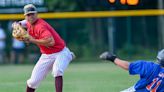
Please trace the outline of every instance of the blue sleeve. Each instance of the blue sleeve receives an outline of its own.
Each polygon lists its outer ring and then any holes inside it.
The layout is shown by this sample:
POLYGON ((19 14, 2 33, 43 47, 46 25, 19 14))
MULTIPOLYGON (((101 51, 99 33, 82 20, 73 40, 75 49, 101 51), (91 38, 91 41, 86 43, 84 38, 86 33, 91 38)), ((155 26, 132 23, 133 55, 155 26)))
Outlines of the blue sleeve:
POLYGON ((129 66, 129 74, 133 75, 138 74, 141 76, 144 76, 148 74, 152 71, 152 66, 155 64, 151 62, 147 62, 143 60, 137 60, 139 61, 132 62, 129 66))

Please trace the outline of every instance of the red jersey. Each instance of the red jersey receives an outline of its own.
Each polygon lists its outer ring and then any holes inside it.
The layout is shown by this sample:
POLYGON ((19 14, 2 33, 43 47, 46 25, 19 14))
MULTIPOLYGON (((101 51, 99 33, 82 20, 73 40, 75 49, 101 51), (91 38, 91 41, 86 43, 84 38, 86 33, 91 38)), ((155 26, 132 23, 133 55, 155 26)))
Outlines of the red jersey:
POLYGON ((27 22, 27 26, 29 34, 34 38, 36 39, 40 39, 47 38, 51 36, 53 37, 55 42, 54 46, 49 46, 47 47, 42 45, 38 45, 40 49, 40 52, 44 54, 50 54, 55 53, 60 51, 65 47, 65 43, 64 41, 54 29, 46 22, 42 19, 37 19, 37 20, 32 26, 31 24, 27 22))

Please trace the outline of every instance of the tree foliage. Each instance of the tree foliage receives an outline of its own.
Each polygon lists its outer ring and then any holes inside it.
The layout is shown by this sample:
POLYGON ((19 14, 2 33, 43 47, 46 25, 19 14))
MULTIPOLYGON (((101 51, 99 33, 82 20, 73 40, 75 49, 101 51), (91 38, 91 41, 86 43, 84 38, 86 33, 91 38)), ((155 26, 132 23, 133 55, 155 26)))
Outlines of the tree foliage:
POLYGON ((72 0, 47 0, 46 4, 47 3, 48 10, 52 12, 52 11, 55 12, 60 12, 63 11, 61 12, 68 11, 66 12, 71 11, 72 11, 76 9, 75 5, 76 7, 76 5, 74 1, 72 0))

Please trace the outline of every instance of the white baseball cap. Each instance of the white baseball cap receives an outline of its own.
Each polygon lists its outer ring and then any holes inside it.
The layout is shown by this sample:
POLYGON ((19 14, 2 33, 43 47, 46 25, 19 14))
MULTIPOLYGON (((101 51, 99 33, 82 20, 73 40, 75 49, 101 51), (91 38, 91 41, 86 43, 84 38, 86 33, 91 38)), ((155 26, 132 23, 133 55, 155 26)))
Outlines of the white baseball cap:
POLYGON ((26 15, 32 13, 37 13, 36 7, 32 4, 28 4, 24 6, 24 15, 26 15))

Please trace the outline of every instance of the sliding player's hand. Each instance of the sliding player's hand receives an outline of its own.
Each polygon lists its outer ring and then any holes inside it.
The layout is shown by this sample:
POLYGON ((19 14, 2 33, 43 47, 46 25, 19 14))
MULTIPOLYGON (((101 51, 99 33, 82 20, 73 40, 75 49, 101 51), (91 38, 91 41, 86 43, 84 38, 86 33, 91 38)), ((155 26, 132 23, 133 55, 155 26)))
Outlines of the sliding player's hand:
POLYGON ((103 52, 100 56, 100 59, 105 60, 110 60, 108 61, 115 62, 113 61, 117 58, 116 55, 115 55, 111 53, 106 51, 107 52, 103 52))

